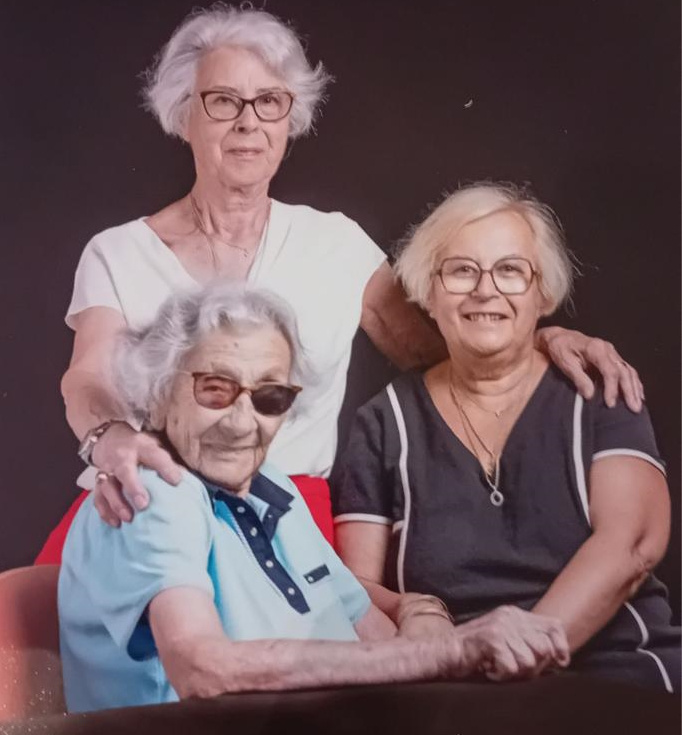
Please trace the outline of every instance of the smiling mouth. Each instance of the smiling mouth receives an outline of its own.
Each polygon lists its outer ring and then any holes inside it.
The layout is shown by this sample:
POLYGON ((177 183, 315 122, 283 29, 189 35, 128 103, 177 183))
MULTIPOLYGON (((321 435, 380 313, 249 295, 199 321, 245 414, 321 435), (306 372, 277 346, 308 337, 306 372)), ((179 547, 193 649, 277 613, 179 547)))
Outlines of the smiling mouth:
POLYGON ((204 448, 220 453, 233 453, 249 451, 253 451, 257 449, 257 446, 253 445, 243 446, 232 446, 225 444, 210 444, 208 445, 204 445, 204 448))
POLYGON ((508 318, 507 316, 499 313, 486 313, 483 312, 479 313, 473 313, 465 314, 463 317, 469 321, 476 322, 482 321, 487 322, 500 321, 508 318))

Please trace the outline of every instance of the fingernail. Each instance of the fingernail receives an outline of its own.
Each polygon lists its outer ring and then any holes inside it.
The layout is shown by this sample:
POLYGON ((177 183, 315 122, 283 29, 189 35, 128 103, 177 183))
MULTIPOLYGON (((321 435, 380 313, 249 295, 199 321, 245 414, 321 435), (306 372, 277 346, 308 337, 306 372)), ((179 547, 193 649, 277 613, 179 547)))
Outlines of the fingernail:
POLYGON ((141 495, 135 495, 132 499, 134 505, 137 510, 143 510, 147 507, 148 503, 147 499, 141 495))

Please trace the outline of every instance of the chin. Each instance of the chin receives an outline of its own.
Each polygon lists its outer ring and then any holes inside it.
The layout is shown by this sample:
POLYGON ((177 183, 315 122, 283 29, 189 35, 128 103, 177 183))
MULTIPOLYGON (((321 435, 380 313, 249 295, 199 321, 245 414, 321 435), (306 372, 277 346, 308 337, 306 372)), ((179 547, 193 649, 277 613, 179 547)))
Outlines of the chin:
POLYGON ((256 458, 251 453, 247 458, 242 451, 230 456, 229 454, 203 461, 199 468, 199 472, 208 479, 236 492, 240 491, 248 487, 252 479, 256 475, 263 460, 262 457, 256 458))

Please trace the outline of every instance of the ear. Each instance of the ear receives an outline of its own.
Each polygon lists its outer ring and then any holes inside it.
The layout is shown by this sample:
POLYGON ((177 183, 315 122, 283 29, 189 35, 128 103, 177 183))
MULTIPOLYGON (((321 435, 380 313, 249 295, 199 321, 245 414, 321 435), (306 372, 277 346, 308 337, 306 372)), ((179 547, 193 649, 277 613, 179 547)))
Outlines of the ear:
POLYGON ((550 316, 556 309, 556 304, 550 298, 540 291, 538 293, 538 314, 539 318, 550 316))
POLYGON ((158 403, 154 403, 151 407, 145 424, 152 430, 157 431, 161 431, 165 429, 166 421, 166 412, 165 407, 158 403))

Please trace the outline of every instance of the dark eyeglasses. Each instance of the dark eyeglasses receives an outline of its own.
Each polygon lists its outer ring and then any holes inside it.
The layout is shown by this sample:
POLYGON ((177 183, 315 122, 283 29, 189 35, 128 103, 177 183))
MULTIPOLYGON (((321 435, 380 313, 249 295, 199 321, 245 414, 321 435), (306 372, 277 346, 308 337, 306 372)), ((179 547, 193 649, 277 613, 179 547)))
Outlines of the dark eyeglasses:
POLYGON ((451 294, 470 294, 478 288, 483 274, 489 273, 496 289, 503 295, 518 295, 526 293, 537 273, 530 261, 524 258, 516 257, 503 258, 495 262, 490 269, 484 269, 473 259, 458 257, 453 257, 444 259, 439 268, 434 274, 439 276, 445 291, 451 294))
POLYGON ((219 121, 230 121, 238 118, 247 104, 252 106, 256 115, 261 121, 276 122, 287 116, 291 109, 294 98, 293 94, 283 91, 273 91, 263 93, 251 99, 243 98, 234 94, 218 90, 210 90, 199 93, 206 114, 212 119, 219 121))
POLYGON ((233 404, 243 392, 249 393, 254 410, 263 416, 279 416, 285 413, 292 405, 298 393, 303 389, 299 386, 270 382, 261 383, 257 386, 244 386, 229 377, 220 374, 200 372, 188 373, 184 371, 179 371, 184 374, 191 375, 194 381, 193 392, 196 403, 205 408, 218 410, 226 408, 233 404))

